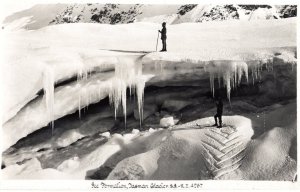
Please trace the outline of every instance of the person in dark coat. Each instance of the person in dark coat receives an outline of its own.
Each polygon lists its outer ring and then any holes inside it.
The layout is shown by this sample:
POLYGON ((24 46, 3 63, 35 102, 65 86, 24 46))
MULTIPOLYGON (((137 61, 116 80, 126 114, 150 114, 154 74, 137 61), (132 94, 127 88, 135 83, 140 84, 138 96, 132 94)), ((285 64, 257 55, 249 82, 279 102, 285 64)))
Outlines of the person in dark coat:
POLYGON ((218 128, 222 128, 222 121, 223 105, 222 98, 220 97, 218 97, 217 101, 216 99, 217 114, 214 116, 215 122, 214 126, 217 126, 218 128), (217 117, 219 120, 219 125, 218 127, 217 121, 217 117))
POLYGON ((163 47, 162 48, 161 52, 163 52, 167 51, 167 47, 166 42, 167 37, 166 32, 167 34, 166 24, 164 21, 162 24, 162 30, 158 30, 159 32, 160 34, 161 32, 161 38, 163 47))

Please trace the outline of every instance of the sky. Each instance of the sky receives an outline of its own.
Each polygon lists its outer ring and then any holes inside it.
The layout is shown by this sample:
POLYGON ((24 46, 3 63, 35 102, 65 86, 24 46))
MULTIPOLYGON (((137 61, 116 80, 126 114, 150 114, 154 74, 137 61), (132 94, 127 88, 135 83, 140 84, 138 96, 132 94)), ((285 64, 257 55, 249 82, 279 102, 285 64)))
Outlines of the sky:
POLYGON ((4 18, 14 13, 22 10, 27 9, 33 6, 38 1, 34 0, 30 0, 20 1, 16 0, 10 1, 6 0, 2 0, 0 3, 0 19, 1 23, 4 19, 4 18))

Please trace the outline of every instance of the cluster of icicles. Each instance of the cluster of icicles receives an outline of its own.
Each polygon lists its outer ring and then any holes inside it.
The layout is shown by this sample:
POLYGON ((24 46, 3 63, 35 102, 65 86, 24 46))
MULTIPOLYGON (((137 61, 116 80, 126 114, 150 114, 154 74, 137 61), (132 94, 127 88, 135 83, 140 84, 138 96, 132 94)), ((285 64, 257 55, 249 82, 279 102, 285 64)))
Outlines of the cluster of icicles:
POLYGON ((127 91, 127 86, 129 89, 129 94, 132 95, 135 91, 137 98, 137 103, 139 115, 140 125, 143 118, 143 100, 144 96, 145 80, 142 75, 142 63, 137 60, 137 61, 128 58, 124 58, 118 62, 115 66, 115 74, 110 82, 109 87, 109 98, 110 104, 114 106, 115 112, 115 119, 116 117, 119 106, 122 106, 124 118, 125 118, 125 127, 126 125, 126 119, 127 113, 126 115, 127 91))
MULTIPOLYGON (((128 87, 130 96, 135 94, 137 99, 137 104, 140 120, 140 124, 142 123, 143 115, 143 101, 145 84, 146 80, 142 74, 142 65, 141 60, 135 60, 131 58, 124 57, 120 59, 116 57, 117 61, 115 64, 115 73, 113 77, 105 82, 105 86, 102 86, 103 89, 98 91, 108 92, 109 99, 110 103, 114 108, 115 112, 115 118, 117 117, 117 113, 121 105, 125 120, 125 127, 126 125, 126 115, 127 91, 128 87)), ((55 77, 55 73, 53 67, 46 66, 43 75, 43 79, 44 99, 46 108, 47 118, 50 123, 53 133, 54 123, 54 105, 54 95, 55 77)), ((91 103, 90 94, 83 94, 81 90, 78 93, 78 106, 79 118, 81 118, 81 109, 87 107, 91 103)), ((77 78, 77 87, 81 81, 86 81, 89 77, 91 72, 87 70, 82 65, 78 67, 77 78)))
MULTIPOLYGON (((109 100, 115 111, 115 119, 118 111, 121 105, 123 111, 126 127, 126 112, 127 90, 129 87, 129 95, 136 95, 137 99, 137 104, 140 120, 140 124, 142 123, 143 115, 143 103, 145 83, 146 81, 142 74, 142 60, 140 59, 134 60, 133 58, 120 58, 115 64, 115 75, 107 83, 106 90, 101 90, 108 92, 109 100)), ((273 67, 267 64, 271 62, 255 61, 246 62, 242 61, 210 61, 205 63, 205 71, 209 73, 211 90, 214 96, 215 88, 215 79, 218 78, 219 87, 221 87, 221 79, 223 82, 223 86, 226 88, 228 101, 230 101, 230 93, 232 88, 236 88, 241 82, 243 74, 248 82, 248 67, 251 71, 253 81, 259 78, 264 64, 268 71, 273 67)), ((55 74, 53 68, 49 67, 46 67, 43 75, 44 93, 47 115, 53 130, 54 112, 54 92, 55 74)), ((88 79, 89 73, 84 67, 78 69, 77 83, 88 79)), ((85 97, 79 91, 78 96, 78 103, 79 119, 81 115, 80 110, 85 107, 90 102, 85 100, 84 105, 80 102, 84 99, 90 99, 85 97)))
POLYGON ((226 61, 218 60, 216 61, 210 61, 206 64, 204 69, 209 73, 210 79, 210 83, 211 91, 214 98, 215 90, 215 79, 217 78, 218 79, 219 89, 221 86, 221 80, 223 80, 223 84, 226 89, 227 97, 230 103, 230 96, 231 90, 237 88, 238 85, 240 85, 242 78, 243 74, 245 77, 248 84, 248 69, 250 69, 252 77, 252 81, 254 85, 256 79, 261 79, 261 73, 264 66, 267 70, 268 71, 273 70, 273 63, 268 60, 266 61, 259 60, 247 61, 247 63, 244 61, 226 61))
POLYGON ((227 93, 227 97, 230 101, 230 96, 231 88, 234 88, 238 86, 241 82, 242 77, 243 73, 246 77, 248 82, 248 66, 245 62, 241 61, 209 61, 205 66, 205 71, 209 72, 210 78, 210 82, 211 90, 214 97, 215 88, 214 84, 215 78, 218 78, 219 87, 221 87, 221 78, 223 79, 223 83, 226 88, 227 93))

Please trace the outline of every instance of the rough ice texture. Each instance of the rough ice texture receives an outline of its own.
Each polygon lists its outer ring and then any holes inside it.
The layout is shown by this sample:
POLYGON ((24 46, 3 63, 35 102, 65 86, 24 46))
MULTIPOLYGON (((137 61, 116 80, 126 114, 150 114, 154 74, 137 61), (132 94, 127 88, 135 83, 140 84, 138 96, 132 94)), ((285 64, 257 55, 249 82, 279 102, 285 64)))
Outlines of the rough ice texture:
MULTIPOLYGON (((7 48, 4 54, 5 63, 1 66, 6 73, 3 78, 4 86, 6 94, 4 105, 4 114, 10 114, 4 118, 4 122, 16 114, 17 111, 25 105, 27 100, 33 97, 43 87, 39 79, 43 71, 44 63, 55 66, 56 82, 76 74, 80 65, 91 70, 104 63, 109 64, 117 62, 115 58, 104 58, 108 55, 123 55, 126 53, 119 53, 100 50, 98 49, 115 50, 119 50, 154 51, 157 32, 152 28, 156 28, 160 25, 147 23, 135 23, 137 24, 119 25, 72 24, 52 26, 33 31, 16 32, 12 33, 4 32, 4 43, 7 48), (18 76, 15 80, 9 78, 18 76), (22 41, 18 40, 22 37, 22 41), (60 39, 64 39, 63 43, 60 39)), ((172 45, 169 49, 167 54, 163 54, 159 57, 169 60, 170 58, 174 61, 186 58, 191 60, 195 59, 204 61, 217 60, 244 60, 261 59, 262 53, 266 52, 265 49, 269 50, 264 56, 272 57, 275 47, 296 46, 296 34, 295 19, 284 19, 286 20, 266 21, 255 21, 255 29, 253 23, 245 22, 224 22, 214 25, 208 23, 204 24, 197 24, 193 23, 168 26, 168 32, 169 36, 168 41, 172 45), (186 34, 187 29, 190 31, 199 31, 199 33, 186 34), (192 42, 200 42, 196 44, 192 42)))
MULTIPOLYGON (((142 65, 135 60, 143 54, 109 51, 110 49, 117 50, 153 51, 155 46, 157 31, 153 30, 159 25, 148 23, 138 23, 125 25, 73 24, 52 26, 33 31, 22 31, 11 33, 6 31, 4 35, 5 39, 4 43, 7 47, 2 68, 5 72, 2 77, 4 82, 3 111, 3 131, 4 149, 15 143, 19 139, 40 128, 45 126, 50 122, 99 101, 109 95, 112 104, 117 108, 122 107, 124 114, 126 113, 126 102, 125 91, 126 87, 134 88, 138 97, 139 112, 142 117, 143 93, 144 83, 154 75, 161 74, 155 70, 148 71, 150 75, 139 75, 141 65, 147 72, 147 65, 152 61, 159 64, 163 63, 163 67, 174 73, 182 69, 191 71, 203 67, 212 61, 226 61, 227 69, 220 74, 217 64, 215 69, 208 67, 211 77, 221 75, 227 88, 229 98, 231 88, 236 86, 242 74, 247 72, 243 62, 247 63, 252 60, 260 61, 280 59, 289 63, 296 63, 295 54, 296 37, 295 18, 275 21, 255 21, 255 28, 253 23, 239 21, 233 22, 224 22, 217 25, 192 23, 169 26, 168 31, 169 36, 168 41, 172 45, 166 53, 151 53, 141 59, 142 65), (47 65, 54 70, 53 82, 58 83, 78 75, 78 82, 56 88, 52 97, 49 81, 43 87, 42 79, 47 65), (36 97, 36 93, 45 87, 45 102, 38 98, 27 105, 29 101, 36 97), (187 63, 177 70, 169 69, 181 62, 187 63), (199 33, 186 34, 187 29, 191 31, 199 31, 199 33), (107 71, 115 69, 115 76, 107 71), (52 101, 54 97, 55 105, 51 107, 52 101), (126 60, 122 56, 127 55, 126 60), (88 76, 89 72, 94 75, 88 76), (47 102, 48 108, 44 107, 47 102)), ((249 66, 249 73, 253 69, 249 66)), ((259 65, 254 63, 254 67, 259 65)))

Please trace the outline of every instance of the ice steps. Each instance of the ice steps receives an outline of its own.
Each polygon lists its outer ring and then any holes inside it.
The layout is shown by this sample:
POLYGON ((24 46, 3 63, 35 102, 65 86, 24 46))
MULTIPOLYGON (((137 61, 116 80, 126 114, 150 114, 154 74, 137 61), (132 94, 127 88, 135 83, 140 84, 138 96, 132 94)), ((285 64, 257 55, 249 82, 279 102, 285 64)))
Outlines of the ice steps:
POLYGON ((226 175, 237 170, 240 166, 245 156, 245 151, 249 140, 245 139, 235 128, 228 126, 218 129, 213 127, 209 129, 205 132, 205 136, 201 142, 204 150, 205 151, 203 155, 205 162, 206 167, 211 173, 214 179, 220 179, 226 175))

